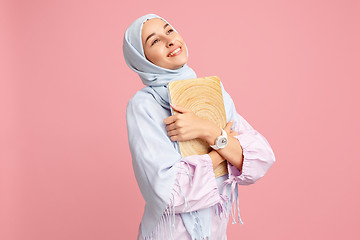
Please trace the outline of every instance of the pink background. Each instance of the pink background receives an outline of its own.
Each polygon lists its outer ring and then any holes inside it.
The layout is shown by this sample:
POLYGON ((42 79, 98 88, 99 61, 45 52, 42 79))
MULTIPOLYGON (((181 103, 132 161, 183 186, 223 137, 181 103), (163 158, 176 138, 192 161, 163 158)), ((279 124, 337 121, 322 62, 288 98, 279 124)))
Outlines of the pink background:
POLYGON ((194 69, 199 77, 218 75, 235 101, 238 112, 256 129, 266 137, 274 150, 277 161, 265 176, 253 185, 240 187, 240 209, 244 225, 228 225, 228 239, 359 239, 360 194, 359 155, 359 107, 360 1, 279 0, 273 1, 193 1, 114 1, 103 0, 95 1, 9 1, 1 1, 0 12, 0 114, 0 240, 53 240, 76 239, 96 240, 135 239, 144 204, 133 173, 127 138, 125 114, 127 100, 143 86, 138 76, 125 65, 122 50, 123 35, 127 26, 139 16, 149 13, 155 13, 165 18, 181 33, 189 49, 189 66, 194 69))

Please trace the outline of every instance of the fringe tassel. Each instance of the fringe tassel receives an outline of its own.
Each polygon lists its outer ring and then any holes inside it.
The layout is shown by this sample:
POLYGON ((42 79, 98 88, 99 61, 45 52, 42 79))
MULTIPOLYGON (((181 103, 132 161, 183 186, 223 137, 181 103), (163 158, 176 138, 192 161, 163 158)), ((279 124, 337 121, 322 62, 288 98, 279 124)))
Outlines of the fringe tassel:
POLYGON ((186 163, 188 168, 187 171, 186 175, 187 174, 188 175, 190 183, 190 186, 192 186, 192 180, 193 174, 190 173, 190 168, 191 168, 188 162, 183 158, 182 161, 186 163))
MULTIPOLYGON (((175 229, 175 207, 173 203, 173 199, 171 197, 170 202, 170 204, 168 205, 160 219, 160 220, 155 228, 149 236, 143 236, 144 240, 160 239, 169 240, 174 240, 173 232, 175 229)), ((187 164, 186 173, 186 174, 189 178, 190 185, 192 186, 192 180, 193 174, 190 173, 190 168, 191 168, 188 162, 183 159, 184 160, 181 160, 187 164)), ((182 186, 178 184, 176 185, 180 188, 180 192, 184 200, 184 208, 188 207, 188 202, 183 191, 181 187, 182 186)), ((199 221, 199 218, 197 218, 197 221, 199 221)))
POLYGON ((197 211, 190 212, 190 214, 193 217, 194 221, 194 227, 193 232, 194 230, 195 236, 191 239, 196 240, 200 240, 207 239, 207 237, 203 237, 204 234, 203 231, 202 227, 200 223, 200 219, 197 211))
POLYGON ((168 206, 164 212, 157 225, 153 231, 149 236, 143 236, 144 240, 162 239, 167 240, 174 240, 173 232, 175 229, 175 207, 173 206, 168 206))
POLYGON ((222 218, 226 218, 227 216, 228 209, 229 205, 229 199, 226 195, 220 194, 220 198, 221 198, 220 202, 215 206, 215 213, 222 218))
POLYGON ((244 224, 244 223, 241 218, 240 214, 239 203, 239 198, 238 194, 237 183, 235 179, 228 179, 223 182, 222 187, 223 185, 223 191, 221 195, 221 200, 219 204, 218 202, 217 208, 217 212, 219 216, 224 213, 228 212, 230 206, 231 206, 231 210, 230 208, 232 218, 233 218, 232 224, 234 224, 239 223, 244 224), (230 185, 231 191, 231 193, 230 200, 227 196, 227 186, 230 185), (237 210, 237 223, 235 219, 235 218, 236 212, 237 210))
MULTIPOLYGON (((227 213, 231 210, 231 215, 233 219, 232 224, 240 223, 245 224, 242 220, 240 215, 238 190, 237 187, 237 183, 235 179, 227 179, 222 183, 223 189, 222 194, 220 194, 221 200, 216 206, 215 210, 217 215, 221 217, 227 217, 227 213), (227 186, 230 185, 231 192, 230 199, 227 195, 227 186), (236 220, 235 215, 237 210, 237 222, 236 220)), ((175 207, 172 202, 174 200, 170 198, 170 203, 164 212, 160 220, 152 233, 148 236, 142 237, 146 240, 160 239, 169 240, 174 240, 173 232, 175 229, 175 207)), ((200 239, 198 240, 208 239, 207 237, 205 238, 201 237, 203 229, 199 223, 199 219, 197 211, 191 212, 191 213, 194 218, 195 222, 194 231, 196 233, 195 240, 200 239)), ((177 185, 180 187, 180 192, 184 199, 185 205, 186 207, 188 204, 186 198, 182 191, 181 186, 177 185)), ((191 175, 188 167, 187 176, 191 179, 192 173, 191 175)))

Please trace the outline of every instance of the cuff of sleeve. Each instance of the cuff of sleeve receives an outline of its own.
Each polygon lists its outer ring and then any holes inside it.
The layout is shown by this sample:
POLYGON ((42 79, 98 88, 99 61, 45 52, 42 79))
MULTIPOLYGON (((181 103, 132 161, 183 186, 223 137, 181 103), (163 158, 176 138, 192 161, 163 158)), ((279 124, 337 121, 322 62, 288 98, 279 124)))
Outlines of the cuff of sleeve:
POLYGON ((203 160, 204 166, 206 166, 206 170, 208 174, 204 174, 202 177, 204 178, 204 186, 206 185, 210 188, 208 189, 212 189, 212 194, 208 196, 209 200, 207 201, 211 202, 209 201, 213 202, 209 205, 214 205, 221 201, 219 189, 216 179, 213 167, 213 163, 211 157, 207 154, 203 154, 204 158, 200 158, 203 160))
POLYGON ((252 164, 251 159, 255 159, 257 157, 253 155, 253 152, 249 151, 249 147, 252 143, 256 141, 255 134, 251 134, 243 135, 239 134, 241 135, 234 136, 239 142, 242 148, 243 152, 243 158, 242 169, 240 170, 228 162, 228 166, 229 178, 234 178, 237 182, 238 184, 243 185, 247 185, 251 184, 255 182, 253 178, 252 179, 251 170, 252 166, 250 165, 252 164))
POLYGON ((180 176, 178 180, 181 187, 180 192, 184 193, 184 197, 188 199, 189 206, 185 207, 182 211, 192 211, 200 209, 214 205, 220 201, 220 196, 218 187, 213 168, 212 160, 208 154, 202 155, 193 155, 186 157, 182 158, 182 163, 179 170, 180 176))
POLYGON ((196 165, 195 171, 193 175, 193 180, 198 180, 204 183, 204 187, 209 187, 209 189, 214 189, 218 192, 218 187, 215 175, 213 168, 213 165, 212 160, 209 154, 204 154, 202 155, 196 155, 195 154, 196 158, 190 158, 186 157, 187 162, 192 166, 196 165))

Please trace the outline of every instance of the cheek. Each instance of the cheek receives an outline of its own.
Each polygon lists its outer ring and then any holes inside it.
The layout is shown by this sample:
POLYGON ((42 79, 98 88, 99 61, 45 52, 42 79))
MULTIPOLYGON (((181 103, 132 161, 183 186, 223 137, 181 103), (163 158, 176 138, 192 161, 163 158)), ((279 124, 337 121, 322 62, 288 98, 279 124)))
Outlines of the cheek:
POLYGON ((182 39, 182 48, 184 52, 185 50, 185 54, 183 54, 187 56, 186 57, 188 56, 187 51, 186 45, 184 41, 182 39))
POLYGON ((146 53, 148 59, 152 61, 159 61, 163 60, 165 56, 164 54, 165 54, 162 49, 158 48, 153 48, 147 52, 147 55, 146 53))

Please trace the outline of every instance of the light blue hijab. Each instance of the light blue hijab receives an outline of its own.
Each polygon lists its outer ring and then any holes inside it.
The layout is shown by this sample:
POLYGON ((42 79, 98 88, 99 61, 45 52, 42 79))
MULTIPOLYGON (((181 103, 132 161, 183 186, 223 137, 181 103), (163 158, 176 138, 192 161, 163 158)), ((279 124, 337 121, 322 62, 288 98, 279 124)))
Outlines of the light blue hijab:
POLYGON ((174 70, 163 68, 154 64, 146 59, 143 47, 142 45, 141 34, 143 23, 149 19, 156 18, 160 18, 171 26, 173 30, 177 32, 166 20, 155 14, 148 14, 135 20, 128 28, 125 33, 123 45, 123 51, 126 63, 129 67, 139 75, 144 85, 152 87, 157 94, 157 100, 164 108, 170 109, 167 85, 170 81, 197 78, 196 73, 186 64, 181 67, 181 68, 174 70))
MULTIPOLYGON (((134 172, 141 192, 146 202, 145 208, 140 227, 144 239, 158 239, 160 229, 155 229, 156 226, 169 224, 169 228, 174 227, 174 209, 167 209, 177 173, 177 169, 173 166, 179 161, 186 161, 180 154, 177 142, 172 142, 169 138, 164 126, 161 125, 164 118, 168 116, 170 109, 167 85, 171 80, 178 80, 196 78, 196 73, 186 64, 179 69, 173 70, 160 67, 152 63, 146 59, 142 45, 141 34, 143 23, 149 19, 155 18, 159 18, 167 23, 177 32, 166 20, 155 14, 147 14, 135 20, 126 30, 123 41, 123 51, 126 63, 129 67, 139 75, 143 83, 147 86, 137 93, 129 102, 127 108, 127 124, 130 149, 133 161, 134 172), (158 156, 154 155, 154 143, 148 141, 156 141, 157 145, 161 146, 158 156), (156 99, 156 104, 148 101, 149 95, 156 99), (145 110, 142 109, 143 104, 147 104, 145 110), (152 121, 158 123, 153 125, 152 121), (148 138, 143 135, 147 134, 148 138)), ((210 236, 210 208, 200 210, 188 213, 180 213, 184 224, 192 239, 204 239, 210 236)), ((227 111, 227 118, 233 119, 235 125, 237 121, 236 111, 229 95, 223 89, 224 101, 230 101, 232 104, 230 111, 227 111)))

